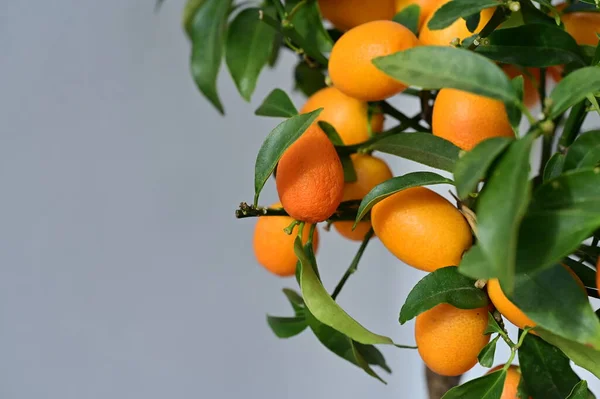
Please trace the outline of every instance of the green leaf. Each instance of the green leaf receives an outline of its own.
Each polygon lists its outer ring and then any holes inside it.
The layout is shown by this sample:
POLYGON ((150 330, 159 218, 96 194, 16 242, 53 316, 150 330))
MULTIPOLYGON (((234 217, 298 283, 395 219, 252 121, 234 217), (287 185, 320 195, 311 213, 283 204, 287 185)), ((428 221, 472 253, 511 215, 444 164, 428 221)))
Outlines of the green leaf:
POLYGON ((499 399, 502 393, 504 382, 506 378, 506 370, 500 370, 472 380, 451 389, 441 398, 444 399, 499 399))
POLYGON ((440 304, 445 303, 450 304, 460 309, 477 309, 488 305, 488 301, 487 294, 480 289, 475 287, 475 281, 459 273, 457 267, 452 266, 439 269, 429 274, 419 281, 411 291, 408 296, 405 303, 402 307, 400 314, 399 321, 402 324, 424 312, 440 304))
POLYGON ((519 233, 519 244, 517 250, 517 273, 525 273, 551 266, 576 250, 579 245, 600 227, 600 169, 590 169, 569 171, 545 183, 536 190, 526 216, 523 220, 519 233))
POLYGON ((256 115, 260 116, 289 118, 298 115, 298 112, 288 95, 282 89, 274 89, 265 99, 263 102, 255 112, 256 115))
POLYGON ((192 34, 192 27, 193 19, 198 9, 202 4, 206 0, 187 0, 183 11, 182 18, 182 25, 188 36, 191 38, 192 34))
POLYGON ((523 378, 527 383, 528 392, 535 398, 554 399, 564 399, 569 395, 573 388, 580 380, 571 368, 569 360, 559 349, 545 342, 541 339, 529 333, 525 338, 518 352, 521 371, 523 378))
MULTIPOLYGON (((388 56, 376 58, 372 61, 378 68, 390 76, 409 85, 429 89, 453 88, 496 99, 509 103, 518 103, 519 99, 506 74, 492 61, 471 51, 447 46, 419 46, 404 51, 398 52, 388 56)), ((447 4, 454 3, 455 0, 447 4)))
MULTIPOLYGON (((351 159, 350 154, 344 154, 339 156, 343 167, 344 173, 344 180, 346 183, 351 182, 355 182, 357 178, 356 172, 353 163, 351 159)), ((325 133, 333 144, 337 146, 342 146, 344 145, 343 141, 333 126, 327 122, 323 121, 319 121, 318 123, 321 128, 325 133)))
POLYGON ((588 387, 587 382, 582 380, 574 387, 571 393, 567 398, 568 399, 588 399, 588 387))
POLYGON ((374 205, 393 194, 409 188, 437 184, 453 184, 451 180, 431 172, 413 172, 402 176, 398 176, 381 183, 373 188, 362 200, 358 210, 355 225, 363 218, 374 205))
POLYGON ((267 64, 272 53, 272 45, 277 32, 259 18, 260 8, 248 8, 240 12, 230 24, 227 37, 226 62, 232 77, 242 97, 249 101, 255 89, 259 75, 263 68, 267 64))
POLYGON ((595 130, 580 135, 568 149, 564 163, 564 171, 576 169, 591 168, 600 164, 600 130, 595 130))
POLYGON ((549 116, 552 120, 564 112, 570 107, 575 105, 586 98, 588 94, 594 93, 600 91, 600 67, 594 66, 579 69, 571 73, 561 80, 552 92, 550 96, 552 103, 551 111, 549 116))
POLYGON ((394 345, 393 341, 389 338, 381 335, 375 334, 365 328, 352 318, 332 299, 323 286, 316 274, 312 263, 304 251, 300 237, 297 237, 294 247, 295 252, 300 262, 300 280, 301 290, 307 307, 310 312, 317 320, 343 334, 353 340, 363 344, 385 344, 394 345))
MULTIPOLYGON (((518 133, 518 131, 522 117, 522 110, 518 105, 514 104, 505 104, 506 110, 512 127, 514 132, 518 133)), ((512 79, 511 83, 517 95, 517 97, 522 103, 524 95, 524 78, 521 74, 512 79)))
POLYGON ((571 35, 555 25, 541 24, 528 24, 510 28, 496 30, 477 48, 476 52, 496 61, 526 67, 546 67, 574 62, 581 66, 587 65, 583 59, 578 45, 571 35))
POLYGON ((294 310, 296 316, 304 315, 304 311, 305 307, 304 301, 300 295, 295 291, 284 287, 283 292, 286 297, 294 310))
POLYGON ((295 82, 295 88, 301 91, 305 96, 309 97, 318 91, 326 87, 325 80, 325 76, 321 69, 312 67, 305 62, 301 62, 297 64, 294 72, 295 82))
POLYGON ((595 349, 600 349, 600 322, 594 313, 587 296, 570 274, 562 265, 557 264, 552 267, 537 272, 516 275, 514 294, 508 296, 516 306, 541 327, 553 333, 576 342, 588 345, 595 349))
POLYGON ((521 0, 521 13, 523 17, 523 21, 527 24, 545 24, 553 26, 558 25, 554 18, 551 17, 539 9, 529 0, 521 0))
POLYGON ((333 47, 333 42, 327 31, 323 26, 322 19, 316 0, 308 0, 303 5, 299 6, 290 21, 292 23, 293 27, 304 39, 305 43, 309 43, 310 47, 318 49, 321 53, 330 53, 333 47))
POLYGON ((594 350, 588 346, 571 341, 540 328, 536 328, 536 333, 546 341, 562 350, 575 364, 593 373, 596 377, 600 378, 600 351, 594 350))
POLYGON ((255 188, 254 205, 257 206, 259 195, 267 180, 272 173, 281 157, 287 148, 295 142, 310 126, 319 115, 322 110, 321 108, 310 113, 295 116, 281 123, 269 134, 259 150, 255 166, 255 188))
POLYGON ((204 0, 199 4, 191 21, 190 30, 190 37, 192 42, 191 59, 191 71, 197 87, 222 115, 224 110, 218 95, 216 84, 222 58, 225 39, 226 26, 231 0, 204 0))
POLYGON ((428 25, 429 29, 434 30, 438 30, 443 29, 453 24, 457 20, 462 17, 464 18, 469 17, 485 9, 498 6, 501 4, 496 0, 454 0, 446 3, 436 11, 433 17, 429 20, 428 25))
POLYGON ((488 368, 492 367, 494 360, 497 342, 500 336, 498 335, 488 343, 481 351, 478 356, 478 360, 480 364, 484 367, 488 368))
POLYGON ((494 270, 495 277, 499 278, 507 289, 507 293, 512 292, 512 285, 514 272, 517 243, 517 236, 521 221, 527 209, 531 190, 529 178, 531 148, 536 136, 528 135, 523 138, 512 142, 505 153, 498 162, 480 195, 477 208, 478 223, 477 228, 478 245, 494 270))
POLYGON ((565 264, 576 274, 586 287, 596 289, 596 272, 594 269, 590 268, 581 262, 574 260, 570 258, 566 258, 561 261, 565 264))
POLYGON ((527 388, 525 379, 524 378, 520 378, 519 384, 517 388, 517 398, 515 399, 529 399, 532 397, 531 396, 527 388))
POLYGON ((320 322, 309 312, 307 312, 307 320, 311 329, 319 341, 328 349, 337 355, 355 365, 361 368, 368 374, 384 383, 386 383, 370 368, 369 364, 381 366, 386 372, 391 372, 385 361, 382 354, 372 345, 362 345, 355 342, 343 334, 320 322))
POLYGON ((428 133, 405 133, 401 134, 395 134, 377 141, 369 147, 369 150, 373 150, 398 156, 438 169, 452 172, 459 155, 460 149, 453 144, 446 140, 428 133))
POLYGON ((475 244, 466 252, 461 260, 459 267, 460 272, 465 275, 477 279, 490 279, 496 277, 496 272, 492 265, 485 256, 482 250, 478 244, 475 244))
POLYGON ((281 317, 267 316, 267 321, 270 327, 277 337, 282 338, 289 338, 297 335, 304 331, 307 326, 306 321, 304 317, 281 317))
POLYGON ((464 19, 466 23, 466 26, 469 31, 469 32, 474 33, 479 25, 481 18, 481 16, 479 12, 465 18, 464 19))
POLYGON ((402 9, 399 13, 397 13, 392 20, 404 26, 410 30, 416 35, 418 35, 418 30, 419 20, 421 9, 418 4, 412 4, 402 9))
POLYGON ((486 334, 486 335, 495 333, 502 334, 504 333, 503 329, 501 328, 496 320, 492 314, 492 313, 488 312, 488 325, 486 329, 484 334, 486 334))
POLYGON ((543 181, 546 182, 557 177, 562 173, 565 160, 565 155, 561 153, 557 152, 550 158, 546 165, 544 169, 543 176, 543 181))
POLYGON ((503 152, 510 143, 515 140, 505 137, 497 137, 482 141, 470 151, 461 156, 456 163, 454 170, 454 177, 458 195, 460 199, 464 199, 474 192, 479 182, 484 179, 489 169, 494 162, 503 152))

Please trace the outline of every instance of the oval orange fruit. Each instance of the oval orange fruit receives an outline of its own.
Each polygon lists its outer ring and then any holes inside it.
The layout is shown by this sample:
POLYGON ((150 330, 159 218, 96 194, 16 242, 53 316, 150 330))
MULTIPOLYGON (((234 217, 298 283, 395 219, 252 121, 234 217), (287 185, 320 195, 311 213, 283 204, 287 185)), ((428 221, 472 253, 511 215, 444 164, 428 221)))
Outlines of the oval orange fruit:
MULTIPOLYGON (((561 19, 564 24, 565 29, 575 40, 580 45, 586 45, 595 46, 599 44, 599 40, 597 34, 600 34, 600 13, 592 11, 580 11, 576 12, 572 12, 561 15, 561 19)), ((556 6, 557 10, 562 11, 567 7, 565 3, 556 6)))
POLYGON ((339 30, 345 31, 368 22, 379 20, 391 20, 395 14, 395 7, 394 0, 318 0, 319 7, 324 18, 330 21, 339 30))

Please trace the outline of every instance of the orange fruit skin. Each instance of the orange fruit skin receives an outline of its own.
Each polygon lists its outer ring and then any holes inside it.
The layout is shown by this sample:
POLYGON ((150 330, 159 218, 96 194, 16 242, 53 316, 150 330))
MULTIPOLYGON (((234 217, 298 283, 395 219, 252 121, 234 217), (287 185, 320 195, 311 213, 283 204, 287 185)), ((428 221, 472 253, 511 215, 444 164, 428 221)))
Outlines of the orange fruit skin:
MULTIPOLYGON (((561 15, 561 19, 564 24, 565 29, 575 40, 580 45, 587 45, 594 46, 598 45, 599 40, 596 34, 600 33, 600 13, 594 12, 574 12, 561 15)), ((564 3, 556 6, 558 11, 562 11, 566 6, 564 3)))
POLYGON ((436 11, 442 6, 452 0, 444 0, 442 1, 438 1, 436 9, 432 12, 424 23, 422 28, 419 33, 419 39, 423 45, 432 45, 447 46, 456 38, 463 40, 471 36, 476 32, 479 32, 491 18, 496 8, 483 9, 480 15, 480 21, 478 26, 474 33, 472 33, 467 29, 466 21, 460 18, 451 25, 441 30, 432 30, 427 26, 429 22, 433 17, 436 11))
MULTIPOLYGON (((369 130, 368 103, 353 98, 346 95, 334 87, 328 87, 318 91, 309 98, 301 110, 300 113, 308 113, 320 108, 324 108, 316 121, 326 121, 335 128, 345 145, 352 145, 366 141, 370 136, 369 130)), ((371 131, 377 133, 383 131, 384 117, 382 113, 374 113, 371 118, 371 131)))
POLYGON ((344 174, 341 162, 333 145, 326 135, 317 125, 313 124, 285 151, 278 164, 276 178, 276 184, 279 198, 286 212, 296 220, 311 223, 317 223, 328 219, 335 211, 342 200, 344 185, 344 174))
POLYGON ((375 232, 386 248, 404 263, 424 271, 431 272, 443 267, 458 265, 464 252, 469 249, 472 244, 472 236, 470 228, 463 216, 448 200, 427 188, 417 187, 401 191, 388 197, 374 206, 371 212, 371 220, 375 232))
MULTIPOLYGON (((266 217, 259 217, 255 226, 253 240, 253 247, 255 256, 258 263, 271 273, 282 277, 286 277, 295 275, 297 260, 294 250, 294 244, 297 230, 294 230, 293 234, 289 235, 284 232, 284 229, 292 223, 293 218, 286 216, 268 216, 266 217)), ((313 249, 316 254, 319 240, 318 230, 315 230, 313 238, 313 249)), ((302 238, 304 243, 308 242, 309 228, 305 227, 302 238)), ((271 207, 281 207, 281 204, 275 204, 271 207)))
POLYGON ((399 51, 417 46, 420 42, 410 30, 395 22, 389 21, 374 21, 359 26, 348 31, 337 41, 332 50, 329 63, 329 74, 335 86, 348 96, 364 101, 379 101, 392 96, 406 89, 406 85, 388 76, 378 69, 372 62, 373 58, 389 55, 399 51))
POLYGON ((395 7, 394 0, 318 0, 319 7, 324 18, 330 21, 339 30, 345 31, 368 22, 379 20, 391 20, 395 14, 395 7))
POLYGON ((502 68, 508 77, 512 79, 518 76, 523 76, 524 82, 524 102, 527 107, 532 107, 539 103, 539 94, 540 72, 539 68, 526 68, 526 72, 513 65, 504 65, 502 68))
POLYGON ((597 262, 597 279, 596 281, 598 290, 600 290, 600 257, 597 262))
POLYGON ((480 142, 488 138, 501 136, 508 137, 516 137, 510 124, 505 106, 501 101, 454 89, 446 88, 440 90, 433 107, 432 124, 432 130, 434 135, 444 138, 464 150, 470 150, 480 142))
MULTIPOLYGON (((388 165, 382 159, 368 155, 354 154, 351 157, 357 176, 357 181, 350 183, 346 183, 344 188, 343 201, 356 200, 362 199, 366 195, 377 185, 387 180, 391 179, 393 175, 388 165)), ((367 221, 360 222, 354 231, 352 229, 354 222, 350 221, 342 221, 332 224, 339 234, 351 240, 358 241, 362 241, 371 227, 371 223, 367 221)))
MULTIPOLYGON (((507 319, 513 324, 521 329, 527 327, 534 327, 538 325, 532 320, 511 301, 506 297, 502 290, 498 279, 490 279, 487 284, 487 290, 489 298, 496 309, 507 319)), ((586 289, 583 283, 575 273, 568 266, 562 265, 572 275, 574 279, 585 293, 586 289)), ((530 332, 535 334, 535 331, 530 332)))
POLYGON ((477 356, 490 339, 490 335, 484 335, 487 326, 488 316, 487 307, 477 309, 463 310, 448 304, 441 304, 417 316, 415 327, 415 337, 419 353, 428 368, 440 375, 449 376, 461 375, 476 365, 478 361, 477 356))
POLYGON ((418 27, 419 31, 427 18, 439 7, 438 4, 441 0, 396 0, 396 13, 401 12, 402 10, 410 5, 416 4, 416 5, 420 6, 419 23, 418 27))
MULTIPOLYGON (((500 399, 519 399, 517 395, 518 391, 518 387, 521 379, 521 375, 520 368, 514 365, 510 365, 508 369, 505 381, 503 386, 503 390, 500 399)), ((499 365, 489 370, 486 374, 490 374, 503 368, 505 365, 499 365)))

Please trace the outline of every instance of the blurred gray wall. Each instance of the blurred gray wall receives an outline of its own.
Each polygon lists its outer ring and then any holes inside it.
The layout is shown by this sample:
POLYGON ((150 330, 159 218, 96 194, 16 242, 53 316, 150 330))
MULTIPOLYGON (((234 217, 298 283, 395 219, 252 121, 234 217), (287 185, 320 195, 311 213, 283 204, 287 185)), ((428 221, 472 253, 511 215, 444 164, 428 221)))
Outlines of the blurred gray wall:
MULTIPOLYGON (((0 399, 210 398, 425 398, 421 364, 416 351, 383 348, 393 371, 386 387, 324 349, 309 332, 288 341, 276 340, 266 325, 265 314, 290 315, 280 288, 295 286, 295 281, 272 277, 254 262, 251 246, 253 220, 235 221, 233 212, 239 202, 252 200, 254 156, 265 136, 279 121, 253 116, 253 110, 274 86, 290 90, 293 57, 287 53, 276 70, 264 73, 251 105, 241 101, 224 69, 219 85, 228 116, 220 117, 197 92, 188 73, 188 44, 179 26, 183 0, 167 0, 160 14, 153 13, 153 0, 66 0, 42 1, 2 0, 0 8, 0 399)), ((423 274, 398 262, 375 239, 339 301, 364 325, 401 343, 413 344, 412 322, 402 327, 397 324, 397 314, 410 288, 423 274)), ((353 257, 357 244, 344 241, 335 234, 322 231, 319 261, 326 286, 333 287, 353 257)), ((396 173, 416 168, 412 163, 390 159, 396 173)), ((265 204, 276 197, 272 181, 262 197, 265 204)), ((505 349, 498 352, 498 362, 508 357, 505 349)), ((484 370, 475 368, 467 377, 479 376, 484 370)), ((412 113, 417 104, 407 103, 402 105, 412 113)))

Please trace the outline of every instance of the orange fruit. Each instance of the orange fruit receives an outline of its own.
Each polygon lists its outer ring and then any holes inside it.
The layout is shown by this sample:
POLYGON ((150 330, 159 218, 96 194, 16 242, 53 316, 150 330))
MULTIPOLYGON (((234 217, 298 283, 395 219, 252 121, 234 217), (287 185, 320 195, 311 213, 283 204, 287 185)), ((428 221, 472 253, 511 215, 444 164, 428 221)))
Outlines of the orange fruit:
POLYGON ((424 187, 416 187, 404 190, 390 196, 375 205, 371 212, 371 221, 376 234, 389 251, 405 263, 418 269, 430 272, 442 267, 458 265, 464 252, 469 249, 472 243, 472 236, 470 228, 463 216, 448 200, 436 193, 424 187))
POLYGON ((597 279, 596 281, 597 285, 597 289, 600 290, 600 258, 598 258, 597 264, 596 269, 597 267, 597 279))
POLYGON ((326 135, 317 125, 313 123, 284 153, 277 166, 276 183, 279 198, 284 208, 289 215, 297 220, 310 223, 317 223, 328 219, 335 211, 342 200, 344 185, 344 174, 341 162, 333 145, 326 135))
MULTIPOLYGON (((255 226, 253 241, 254 254, 259 264, 272 273, 279 276, 285 277, 294 275, 296 270, 297 258, 294 252, 294 244, 297 230, 294 230, 293 234, 289 235, 284 232, 284 229, 290 225, 294 219, 287 216, 266 216, 264 217, 259 217, 255 226)), ((318 246, 318 230, 315 230, 313 238, 313 249, 316 253, 318 246)), ((308 226, 304 229, 302 238, 304 243, 308 242, 309 230, 308 226)), ((282 207, 280 203, 272 205, 273 208, 282 207)))
MULTIPOLYGON (((580 45, 585 45, 596 46, 600 43, 597 34, 600 34, 600 13, 596 12, 589 12, 581 11, 579 12, 574 12, 561 15, 561 19, 564 24, 565 29, 575 40, 580 45)), ((555 7, 561 12, 567 5, 563 3, 555 7)))
POLYGON ((555 65, 557 66, 552 66, 548 68, 547 69, 547 74, 553 81, 557 83, 561 81, 562 79, 562 74, 564 70, 564 66, 562 65, 555 65))
MULTIPOLYGON (((521 379, 521 372, 519 367, 514 365, 510 365, 508 369, 505 381, 503 386, 503 390, 500 399, 519 399, 517 395, 518 391, 518 387, 521 379)), ((489 370, 486 374, 490 374, 503 368, 505 365, 500 365, 489 370)))
POLYGON ((438 8, 438 4, 441 0, 396 0, 396 13, 400 12, 407 7, 414 4, 420 6, 419 23, 418 27, 419 31, 427 18, 438 8))
POLYGON ((344 31, 365 23, 377 20, 391 20, 395 14, 395 7, 394 0, 318 0, 319 7, 324 18, 328 20, 338 29, 344 31))
POLYGON ((515 135, 510 124, 504 103, 498 100, 454 89, 446 88, 440 90, 433 107, 432 124, 432 130, 434 135, 444 138, 464 150, 470 150, 480 142, 486 139, 499 136, 514 137, 515 135))
MULTIPOLYGON (((489 8, 481 11, 479 24, 473 34, 468 30, 465 19, 460 18, 451 25, 445 28, 438 30, 431 30, 428 26, 429 21, 433 18, 435 11, 430 13, 430 14, 419 33, 419 39, 423 45, 434 45, 447 46, 456 38, 463 40, 471 36, 475 33, 480 31, 491 18, 494 12, 495 8, 489 8)), ((437 2, 437 6, 436 10, 451 0, 443 0, 437 2)))
POLYGON ((466 310, 459 309, 449 304, 440 304, 416 317, 415 336, 419 354, 429 369, 440 375, 449 376, 462 375, 478 363, 477 355, 490 340, 490 335, 484 335, 488 321, 488 307, 466 310))
MULTIPOLYGON (((317 120, 327 122, 333 126, 340 136, 345 145, 351 145, 366 141, 370 136, 369 128, 368 103, 353 98, 346 95, 334 87, 328 87, 320 90, 314 94, 309 98, 300 112, 305 113, 311 112, 322 107, 323 109, 317 120)), ((370 127, 372 132, 381 132, 383 129, 384 117, 382 113, 374 113, 371 118, 370 127)))
MULTIPOLYGON (((354 154, 351 157, 357 176, 357 181, 350 183, 346 183, 344 190, 343 201, 356 200, 360 200, 367 194, 377 185, 387 180, 391 179, 393 175, 388 165, 382 159, 368 155, 354 154)), ((361 221, 353 231, 352 228, 354 221, 341 221, 333 224, 337 231, 343 236, 351 240, 362 241, 371 227, 370 221, 361 221)))
POLYGON ((388 55, 419 45, 418 39, 410 30, 400 24, 390 21, 373 21, 354 28, 344 34, 335 44, 330 55, 329 68, 329 74, 335 86, 348 96, 364 101, 380 101, 396 94, 406 89, 406 85, 388 76, 378 69, 372 62, 374 58, 388 55))
MULTIPOLYGON (((507 319, 513 324, 523 330, 526 326, 533 327, 538 325, 532 320, 511 301, 506 297, 502 290, 498 279, 490 279, 487 284, 487 290, 489 298, 496 309, 507 319)), ((563 265, 567 271, 571 274, 583 291, 586 292, 585 286, 576 274, 572 270, 572 269, 563 265)))

